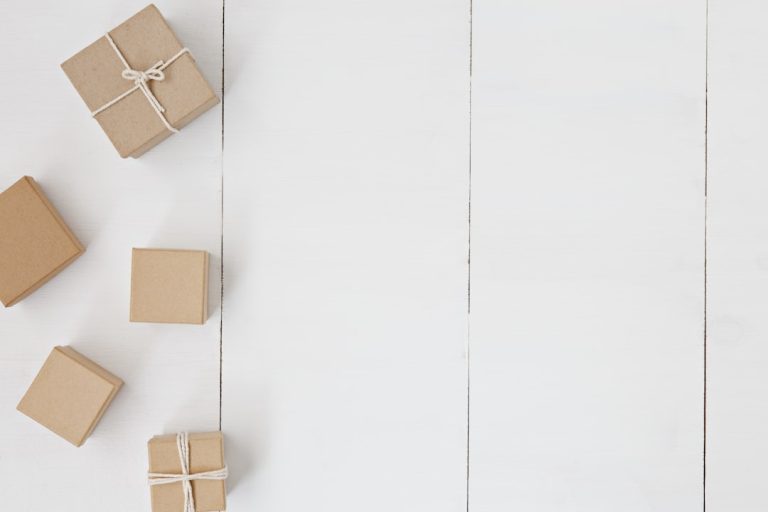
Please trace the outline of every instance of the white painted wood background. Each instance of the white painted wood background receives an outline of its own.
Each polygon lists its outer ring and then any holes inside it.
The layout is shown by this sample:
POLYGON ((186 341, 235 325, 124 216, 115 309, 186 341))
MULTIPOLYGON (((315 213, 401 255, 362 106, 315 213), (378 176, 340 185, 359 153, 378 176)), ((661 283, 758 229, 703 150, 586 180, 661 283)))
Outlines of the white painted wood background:
POLYGON ((764 201, 768 104, 768 5, 755 0, 585 0, 391 0, 386 2, 281 0, 163 0, 158 4, 211 81, 223 91, 223 104, 139 160, 120 160, 57 65, 145 4, 141 2, 0 2, 0 41, 5 57, 0 80, 1 189, 25 174, 35 176, 88 250, 81 259, 20 305, 0 312, 0 497, 5 511, 149 511, 145 442, 156 433, 222 428, 226 435, 231 511, 687 511, 748 512, 766 510, 768 355, 768 202, 764 201), (126 385, 87 444, 75 449, 15 411, 15 406, 54 344, 70 344, 126 380, 126 385), (132 246, 195 248, 211 251, 211 316, 204 327, 127 323, 132 246))

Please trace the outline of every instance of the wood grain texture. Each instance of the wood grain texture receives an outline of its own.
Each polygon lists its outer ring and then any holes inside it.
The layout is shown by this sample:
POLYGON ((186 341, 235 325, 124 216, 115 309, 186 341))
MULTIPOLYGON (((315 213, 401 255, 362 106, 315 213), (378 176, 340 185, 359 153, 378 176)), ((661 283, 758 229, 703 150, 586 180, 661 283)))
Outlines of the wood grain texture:
POLYGON ((763 2, 710 0, 709 64, 708 262, 708 349, 707 512, 749 512, 767 510, 768 500, 765 490, 765 462, 768 457, 768 440, 765 435, 768 413, 766 406, 768 353, 766 308, 768 304, 768 206, 765 199, 767 157, 765 150, 768 109, 765 93, 768 82, 768 34, 765 29, 768 12, 763 2))
MULTIPOLYGON (((33 3, 1 2, 0 46, 15 49, 6 55, 0 86, 4 100, 0 106, 0 139, 4 140, 0 187, 7 187, 24 174, 33 175, 86 249, 85 254, 54 279, 13 308, 0 310, 0 492, 5 510, 55 510, 66 512, 108 509, 115 512, 149 510, 146 442, 152 435, 184 429, 207 431, 219 427, 219 278, 221 141, 221 114, 213 110, 138 160, 121 160, 59 67, 60 63, 144 6, 146 2, 78 2, 77 6, 47 0, 33 3), (14 409, 53 346, 69 344, 126 382, 93 434, 82 447, 76 449, 14 409), (207 250, 214 256, 211 268, 211 314, 206 326, 128 324, 131 248, 161 246, 207 250)), ((168 0, 159 5, 180 37, 190 47, 207 78, 214 84, 220 82, 222 2, 187 2, 168 0)))
POLYGON ((552 2, 475 1, 473 22, 471 392, 469 511, 477 512, 502 510, 569 511, 701 511, 702 504, 704 117, 705 12, 703 2, 552 2))
POLYGON ((284 0, 253 3, 242 0, 226 2, 225 183, 223 381, 223 422, 231 471, 229 505, 232 510, 270 510, 465 511, 466 431, 467 243, 469 6, 467 1, 426 0, 377 2, 284 0))

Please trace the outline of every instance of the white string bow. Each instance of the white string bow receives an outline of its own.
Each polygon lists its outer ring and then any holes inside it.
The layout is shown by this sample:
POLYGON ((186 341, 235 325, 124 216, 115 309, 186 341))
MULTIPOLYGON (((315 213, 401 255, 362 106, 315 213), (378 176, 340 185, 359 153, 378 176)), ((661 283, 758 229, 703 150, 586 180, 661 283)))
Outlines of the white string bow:
POLYGON ((164 115, 165 109, 160 103, 152 92, 148 85, 149 80, 161 81, 165 79, 165 75, 163 70, 184 54, 190 52, 188 48, 184 47, 176 54, 166 61, 160 60, 151 67, 144 71, 132 69, 108 33, 105 37, 125 68, 121 74, 124 79, 134 81, 134 86, 92 112, 94 117, 123 99, 138 89, 142 91, 152 107, 167 129, 174 133, 178 133, 178 129, 174 128, 168 121, 164 115))
POLYGON ((195 512, 194 496, 193 495, 191 481, 196 480, 223 480, 227 478, 228 474, 228 470, 226 465, 222 468, 218 470, 190 474, 189 446, 188 435, 185 431, 177 434, 176 438, 182 474, 148 473, 148 481, 150 486, 170 484, 178 482, 182 482, 184 497, 184 512, 195 512))

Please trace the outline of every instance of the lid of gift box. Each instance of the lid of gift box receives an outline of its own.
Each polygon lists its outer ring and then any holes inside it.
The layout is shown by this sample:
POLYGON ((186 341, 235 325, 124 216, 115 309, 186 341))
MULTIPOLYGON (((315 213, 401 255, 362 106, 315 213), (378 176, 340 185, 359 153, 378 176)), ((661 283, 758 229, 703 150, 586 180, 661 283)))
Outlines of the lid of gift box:
MULTIPOLYGON (((100 38, 63 63, 63 69, 91 112, 95 111, 135 86, 134 81, 126 79, 121 75, 125 67, 105 36, 100 38)), ((144 72, 159 62, 168 60, 182 50, 183 46, 157 8, 151 4, 108 33, 132 69, 144 72)), ((191 54, 186 53, 165 68, 163 80, 148 80, 147 85, 165 110, 164 114, 169 123, 179 129, 202 111, 217 103, 218 99, 210 86, 200 72, 191 54)), ((134 156, 142 151, 143 146, 150 145, 170 134, 142 91, 137 89, 99 114, 95 117, 122 156, 134 156)))
POLYGON ((17 407, 18 410, 76 446, 80 446, 91 433, 115 395, 122 386, 122 380, 68 346, 57 346, 52 350, 38 374, 17 407))
POLYGON ((75 259, 85 250, 69 229, 33 179, 29 177, 24 177, 0 194, 0 301, 7 307, 13 305, 52 277, 75 259))
MULTIPOLYGON (((189 470, 190 474, 218 470, 224 468, 223 437, 222 432, 209 432, 188 434, 190 464, 189 470)), ((181 467, 176 434, 154 436, 148 443, 149 461, 149 471, 154 473, 181 474, 181 467)), ((201 512, 222 511, 226 509, 226 489, 224 480, 193 480, 192 485, 196 511, 201 512)), ((178 512, 183 510, 184 496, 181 482, 151 486, 152 512, 178 512)))

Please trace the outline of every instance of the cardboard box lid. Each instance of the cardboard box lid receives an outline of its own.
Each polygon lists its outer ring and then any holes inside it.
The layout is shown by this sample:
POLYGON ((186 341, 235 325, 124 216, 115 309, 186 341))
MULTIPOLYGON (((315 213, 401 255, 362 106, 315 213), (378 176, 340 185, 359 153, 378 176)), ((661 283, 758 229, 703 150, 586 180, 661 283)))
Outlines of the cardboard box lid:
POLYGON ((66 225, 32 177, 24 177, 0 194, 0 301, 7 307, 14 304, 43 284, 82 254, 84 248, 66 225))
MULTIPOLYGON (((192 433, 188 434, 190 462, 190 473, 195 473, 218 470, 224 467, 223 436, 221 432, 210 432, 206 433, 192 433)), ((154 436, 148 443, 149 463, 149 471, 156 473, 181 474, 181 464, 176 442, 176 434, 154 436)), ((192 480, 192 488, 197 512, 225 511, 226 507, 226 488, 224 480, 192 480)), ((181 482, 151 486, 152 512, 183 512, 184 499, 181 482)))
POLYGON ((203 324, 207 319, 208 277, 209 258, 207 251, 168 249, 144 249, 134 248, 132 254, 130 321, 136 322, 180 323, 203 324))
POLYGON ((51 352, 31 385, 17 406, 18 410, 65 439, 76 446, 80 446, 90 434, 122 385, 122 380, 67 346, 56 346, 51 352))
MULTIPOLYGON (((122 78, 123 64, 105 37, 102 37, 63 63, 62 68, 92 113, 96 110, 133 87, 135 82, 122 78)), ((108 33, 133 70, 145 71, 159 61, 166 61, 178 53, 183 47, 173 31, 156 7, 149 5, 108 33)), ((178 129, 201 113, 201 106, 209 108, 218 103, 218 98, 199 70, 191 54, 187 53, 164 69, 165 79, 148 81, 149 88, 165 109, 164 115, 170 124, 178 129)), ((141 91, 137 90, 95 117, 123 158, 142 152, 151 140, 159 141, 170 133, 141 91)))

